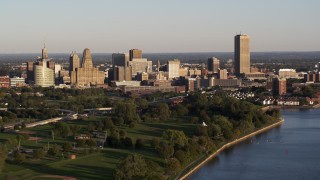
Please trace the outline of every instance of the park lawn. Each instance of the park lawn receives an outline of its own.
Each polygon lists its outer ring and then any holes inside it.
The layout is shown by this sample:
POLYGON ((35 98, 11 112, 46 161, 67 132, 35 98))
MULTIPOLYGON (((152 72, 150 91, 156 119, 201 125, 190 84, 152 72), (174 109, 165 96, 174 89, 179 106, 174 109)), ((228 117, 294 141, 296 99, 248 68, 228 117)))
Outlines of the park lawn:
MULTIPOLYGON (((164 160, 156 156, 155 152, 147 151, 126 150, 118 149, 111 149, 108 148, 101 150, 101 152, 80 157, 74 160, 69 159, 67 160, 62 160, 45 164, 41 163, 34 163, 30 162, 19 165, 7 164, 4 170, 4 175, 8 175, 12 177, 17 177, 21 179, 36 179, 42 177, 40 176, 53 175, 68 176, 77 178, 78 179, 113 179, 114 173, 115 168, 122 158, 126 157, 130 154, 140 154, 148 158, 157 162, 161 165, 164 165, 164 160)), ((1 180, 1 174, 0 177, 1 180)))
MULTIPOLYGON (((133 142, 139 138, 145 140, 145 146, 142 150, 128 149, 117 149, 105 148, 100 151, 101 152, 82 156, 74 160, 69 159, 65 160, 61 160, 57 159, 53 160, 35 160, 29 159, 27 162, 20 164, 7 163, 3 172, 11 176, 15 176, 21 179, 39 179, 41 176, 50 175, 71 176, 80 179, 113 179, 114 170, 121 159, 126 157, 130 154, 140 154, 146 158, 158 163, 163 169, 166 165, 164 160, 155 149, 151 148, 149 141, 155 138, 161 139, 164 131, 168 129, 181 130, 189 137, 193 135, 197 125, 185 122, 181 119, 170 118, 167 122, 144 122, 136 124, 134 128, 131 128, 127 126, 117 126, 118 130, 126 130, 126 136, 132 138, 133 142)), ((29 136, 35 136, 43 138, 37 142, 27 140, 22 142, 21 146, 32 149, 46 146, 49 141, 50 145, 55 143, 60 145, 64 142, 74 142, 74 140, 69 138, 67 139, 56 137, 54 141, 51 138, 50 134, 52 127, 50 124, 27 129, 24 131, 34 132, 35 134, 29 136)), ((76 125, 85 126, 90 122, 97 121, 107 118, 105 117, 90 117, 89 119, 83 120, 79 120, 65 121, 69 125, 76 125)), ((4 138, 16 137, 15 134, 0 133, 0 140, 3 134, 4 138)))

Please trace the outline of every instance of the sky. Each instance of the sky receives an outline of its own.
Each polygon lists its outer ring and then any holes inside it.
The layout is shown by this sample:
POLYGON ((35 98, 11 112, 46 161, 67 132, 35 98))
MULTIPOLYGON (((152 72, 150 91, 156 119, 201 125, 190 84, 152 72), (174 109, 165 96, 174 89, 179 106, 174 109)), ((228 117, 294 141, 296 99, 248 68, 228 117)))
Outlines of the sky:
POLYGON ((84 48, 90 48, 93 53, 103 53, 126 52, 130 49, 135 48, 142 49, 145 53, 196 52, 234 52, 234 35, 241 33, 251 35, 251 52, 285 51, 320 51, 320 0, 314 0, 188 0, 0 0, 0 53, 39 53, 45 40, 49 53, 67 53, 74 51, 82 52, 84 48))

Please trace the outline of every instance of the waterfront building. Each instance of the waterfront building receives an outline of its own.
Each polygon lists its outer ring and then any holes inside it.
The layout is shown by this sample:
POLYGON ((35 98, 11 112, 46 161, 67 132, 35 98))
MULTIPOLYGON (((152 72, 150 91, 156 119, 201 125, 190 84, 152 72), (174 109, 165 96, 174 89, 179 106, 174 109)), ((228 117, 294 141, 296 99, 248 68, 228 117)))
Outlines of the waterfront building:
POLYGON ((272 88, 273 86, 272 90, 274 95, 285 95, 287 92, 286 83, 286 79, 284 78, 273 78, 273 84, 272 88))
POLYGON ((236 35, 234 39, 234 48, 235 46, 234 55, 234 61, 235 75, 239 76, 240 75, 244 73, 250 73, 250 39, 249 35, 239 34, 240 35, 236 35))
POLYGON ((211 57, 210 59, 209 57, 207 63, 208 71, 211 71, 213 73, 218 73, 218 69, 220 68, 220 60, 214 57, 211 57))
POLYGON ((99 68, 93 67, 93 63, 91 55, 90 49, 86 48, 85 50, 84 48, 83 55, 81 65, 81 67, 75 68, 75 70, 70 72, 71 76, 71 83, 72 85, 81 86, 86 86, 99 85, 104 84, 104 71, 100 71, 99 68))
MULTIPOLYGON (((179 77, 180 61, 181 60, 175 59, 173 60, 171 60, 167 62, 167 63, 168 79, 172 79, 178 77, 179 77)), ((200 73, 201 75, 201 70, 200 73)))

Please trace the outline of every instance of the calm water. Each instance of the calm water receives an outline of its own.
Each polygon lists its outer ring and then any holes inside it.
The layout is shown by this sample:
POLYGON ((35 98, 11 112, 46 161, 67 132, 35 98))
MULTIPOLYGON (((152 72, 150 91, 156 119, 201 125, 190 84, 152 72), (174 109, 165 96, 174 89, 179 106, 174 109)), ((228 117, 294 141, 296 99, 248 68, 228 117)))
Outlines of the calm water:
POLYGON ((200 169, 189 178, 193 180, 197 179, 202 180, 210 179, 236 180, 276 180, 280 179, 284 180, 288 179, 301 180, 320 180, 320 110, 284 110, 283 115, 285 122, 279 127, 252 138, 252 142, 248 140, 229 149, 223 152, 200 169))

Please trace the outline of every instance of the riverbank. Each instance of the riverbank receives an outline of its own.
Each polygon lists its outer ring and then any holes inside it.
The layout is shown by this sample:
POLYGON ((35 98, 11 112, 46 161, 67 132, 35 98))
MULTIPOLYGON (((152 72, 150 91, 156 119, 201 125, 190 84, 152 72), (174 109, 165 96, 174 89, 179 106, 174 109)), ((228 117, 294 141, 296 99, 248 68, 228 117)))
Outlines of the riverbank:
POLYGON ((199 164, 193 168, 187 173, 181 177, 178 178, 182 180, 188 178, 189 176, 195 172, 200 168, 214 157, 227 148, 245 140, 251 137, 264 132, 273 128, 283 123, 284 121, 283 119, 279 121, 266 127, 265 127, 254 132, 237 139, 224 145, 212 154, 199 164))

